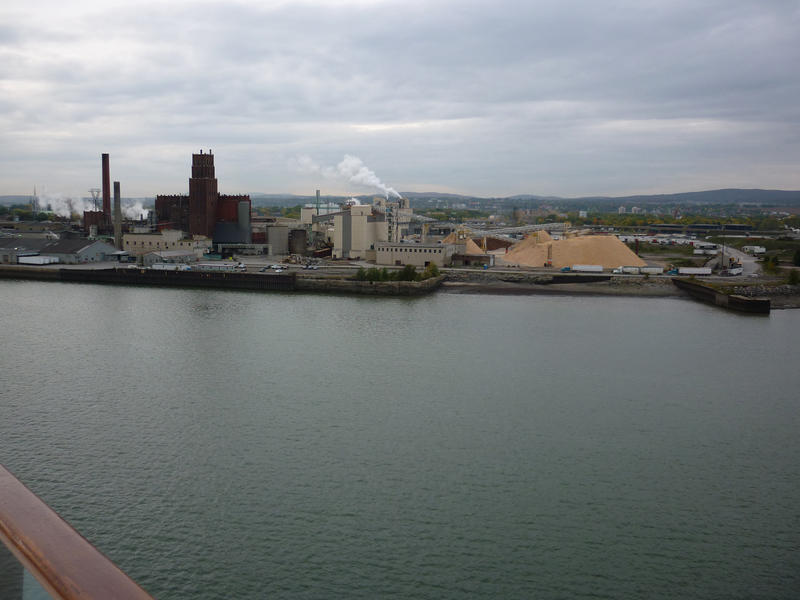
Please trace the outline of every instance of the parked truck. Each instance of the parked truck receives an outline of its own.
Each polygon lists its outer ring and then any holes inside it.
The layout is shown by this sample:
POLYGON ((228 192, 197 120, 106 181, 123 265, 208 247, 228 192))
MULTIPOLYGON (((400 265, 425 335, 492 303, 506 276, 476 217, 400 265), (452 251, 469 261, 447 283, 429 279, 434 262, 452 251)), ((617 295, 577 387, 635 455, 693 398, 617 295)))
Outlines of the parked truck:
POLYGON ((711 275, 712 269, 708 267, 678 267, 678 275, 711 275))
POLYGON ((662 274, 664 270, 663 267, 655 266, 644 266, 646 267, 641 267, 639 272, 642 274, 657 275, 662 274))
POLYGON ((59 261, 58 257, 48 256, 34 255, 36 256, 18 256, 17 261, 18 264, 33 265, 45 265, 58 263, 59 261))
POLYGON ((603 265, 571 265, 571 272, 597 273, 602 273, 603 269, 603 265))
POLYGON ((183 271, 190 270, 190 267, 188 265, 181 263, 154 263, 149 267, 153 270, 176 271, 183 271))
POLYGON ((622 274, 640 274, 640 267, 636 266, 620 266, 612 272, 622 274))

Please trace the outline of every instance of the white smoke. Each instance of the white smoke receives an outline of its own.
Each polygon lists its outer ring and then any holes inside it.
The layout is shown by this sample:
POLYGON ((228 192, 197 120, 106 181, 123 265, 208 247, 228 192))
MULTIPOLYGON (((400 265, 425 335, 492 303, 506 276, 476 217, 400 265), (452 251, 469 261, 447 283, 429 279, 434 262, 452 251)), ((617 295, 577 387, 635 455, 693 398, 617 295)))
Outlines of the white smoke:
MULTIPOLYGON (((92 211, 96 209, 93 200, 86 198, 71 198, 59 193, 52 193, 44 192, 38 195, 38 203, 41 211, 50 211, 61 217, 68 218, 75 216, 82 218, 84 211, 92 211)), ((139 200, 123 202, 121 207, 124 218, 137 220, 147 217, 148 210, 144 208, 143 203, 139 200)), ((99 199, 96 210, 102 210, 102 199, 99 199)))
POLYGON ((295 169, 308 173, 317 173, 329 178, 342 179, 354 184, 380 190, 388 200, 389 196, 401 198, 400 194, 393 188, 385 185, 375 173, 365 165, 361 159, 355 156, 346 154, 341 162, 335 167, 321 167, 308 156, 297 157, 294 162, 295 169))
POLYGON ((69 218, 74 215, 82 217, 84 211, 94 210, 93 201, 82 198, 70 198, 58 193, 50 193, 44 192, 38 195, 38 201, 40 210, 47 211, 51 211, 60 217, 69 218))
POLYGON ((347 206, 357 206, 361 205, 361 203, 359 199, 354 197, 350 197, 344 204, 347 206))
POLYGON ((128 219, 137 220, 145 219, 148 214, 148 209, 145 209, 141 201, 136 200, 132 204, 130 201, 126 204, 122 204, 121 208, 124 218, 128 219))

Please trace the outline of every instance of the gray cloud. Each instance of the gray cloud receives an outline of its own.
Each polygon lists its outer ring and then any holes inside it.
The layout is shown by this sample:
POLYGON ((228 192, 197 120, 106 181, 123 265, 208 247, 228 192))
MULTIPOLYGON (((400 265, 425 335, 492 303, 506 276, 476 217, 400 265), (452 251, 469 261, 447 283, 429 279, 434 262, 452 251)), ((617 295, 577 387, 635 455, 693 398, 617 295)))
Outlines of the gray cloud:
MULTIPOLYGON (((130 194, 151 194, 185 188, 189 153, 211 146, 216 152, 221 189, 235 191, 308 191, 320 183, 286 167, 293 156, 312 155, 322 164, 338 164, 344 154, 357 155, 397 189, 448 189, 479 194, 534 193, 571 194, 685 190, 707 185, 800 188, 800 109, 796 100, 800 93, 800 2, 652 0, 591 2, 394 2, 235 4, 216 2, 115 6, 102 3, 81 10, 58 11, 37 2, 0 10, 0 88, 2 95, 0 170, 7 193, 22 192, 38 183, 68 194, 96 186, 98 154, 106 150, 130 194)), ((340 182, 336 192, 352 192, 340 182)))

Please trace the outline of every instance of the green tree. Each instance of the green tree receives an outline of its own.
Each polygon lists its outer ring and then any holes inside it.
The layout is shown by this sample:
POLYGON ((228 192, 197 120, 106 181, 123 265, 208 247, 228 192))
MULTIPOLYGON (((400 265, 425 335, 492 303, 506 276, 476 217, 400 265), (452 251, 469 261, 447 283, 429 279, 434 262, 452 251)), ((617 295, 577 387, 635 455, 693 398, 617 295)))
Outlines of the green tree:
POLYGON ((398 281, 416 281, 417 277, 416 269, 414 265, 405 265, 402 270, 398 273, 397 278, 398 281))
POLYGON ((439 276, 440 272, 438 268, 434 263, 430 263, 422 273, 421 279, 426 279, 439 276))

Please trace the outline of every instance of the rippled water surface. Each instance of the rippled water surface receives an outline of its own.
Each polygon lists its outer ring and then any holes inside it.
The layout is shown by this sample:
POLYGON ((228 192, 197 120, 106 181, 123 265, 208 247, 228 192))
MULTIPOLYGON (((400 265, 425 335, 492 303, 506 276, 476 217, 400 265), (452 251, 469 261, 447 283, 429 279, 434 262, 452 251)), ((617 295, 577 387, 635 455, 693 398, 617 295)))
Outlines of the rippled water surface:
POLYGON ((684 300, 664 299, 439 295, 423 299, 375 299, 0 281, 0 461, 157 598, 469 598, 579 598, 590 597, 795 598, 800 588, 800 378, 798 371, 800 311, 776 311, 769 317, 745 317, 684 300))

